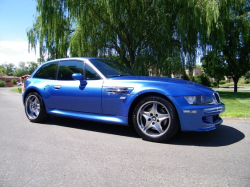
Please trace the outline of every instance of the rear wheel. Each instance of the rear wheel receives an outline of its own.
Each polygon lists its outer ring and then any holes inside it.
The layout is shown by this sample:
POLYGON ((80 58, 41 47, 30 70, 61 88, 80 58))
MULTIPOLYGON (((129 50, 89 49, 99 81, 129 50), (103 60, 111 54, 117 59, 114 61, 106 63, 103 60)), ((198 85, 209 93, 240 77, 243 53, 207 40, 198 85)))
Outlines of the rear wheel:
POLYGON ((41 122, 47 119, 49 116, 46 111, 45 105, 44 105, 42 97, 37 93, 36 92, 32 92, 26 97, 25 102, 25 111, 26 115, 31 122, 41 122))
POLYGON ((155 96, 151 96, 149 97, 143 98, 136 106, 133 112, 132 118, 134 127, 137 132, 143 139, 156 142, 162 142, 167 140, 173 137, 177 132, 179 128, 179 121, 177 113, 175 107, 170 102, 165 99, 161 97, 155 96))

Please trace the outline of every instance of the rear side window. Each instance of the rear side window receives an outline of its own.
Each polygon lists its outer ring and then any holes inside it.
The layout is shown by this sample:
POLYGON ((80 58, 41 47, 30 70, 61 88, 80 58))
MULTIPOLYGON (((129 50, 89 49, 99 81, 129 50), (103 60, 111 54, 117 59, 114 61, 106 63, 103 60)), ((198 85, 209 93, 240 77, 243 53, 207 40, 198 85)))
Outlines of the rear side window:
POLYGON ((57 63, 51 63, 53 64, 48 64, 41 67, 36 73, 33 77, 35 78, 48 79, 52 80, 55 79, 56 75, 57 67, 57 63))
POLYGON ((69 60, 65 61, 61 61, 59 65, 58 76, 58 80, 73 80, 72 75, 72 74, 77 73, 81 73, 83 76, 83 62, 81 61, 72 60, 69 60))

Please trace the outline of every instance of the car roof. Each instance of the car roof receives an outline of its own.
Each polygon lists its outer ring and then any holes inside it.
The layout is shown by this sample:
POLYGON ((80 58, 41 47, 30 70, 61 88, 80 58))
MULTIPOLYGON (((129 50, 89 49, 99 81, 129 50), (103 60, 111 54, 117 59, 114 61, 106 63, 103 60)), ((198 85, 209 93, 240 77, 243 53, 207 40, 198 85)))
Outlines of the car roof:
POLYGON ((76 59, 80 60, 84 60, 97 59, 104 59, 106 58, 94 57, 71 57, 67 58, 60 58, 52 60, 47 61, 42 64, 47 63, 63 60, 78 60, 76 59))

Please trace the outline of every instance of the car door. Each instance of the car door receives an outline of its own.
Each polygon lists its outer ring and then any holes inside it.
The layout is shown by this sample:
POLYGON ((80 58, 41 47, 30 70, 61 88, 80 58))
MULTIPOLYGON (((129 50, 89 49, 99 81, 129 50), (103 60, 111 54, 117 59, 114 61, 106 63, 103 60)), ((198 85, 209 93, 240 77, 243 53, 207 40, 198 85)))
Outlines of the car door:
POLYGON ((86 64, 86 66, 83 61, 77 60, 64 60, 60 61, 57 75, 57 79, 52 86, 52 96, 55 107, 60 110, 81 112, 90 113, 102 113, 101 102, 101 96, 103 80, 86 64), (85 84, 81 85, 79 80, 73 80, 72 75, 74 73, 80 73, 85 75, 85 84))

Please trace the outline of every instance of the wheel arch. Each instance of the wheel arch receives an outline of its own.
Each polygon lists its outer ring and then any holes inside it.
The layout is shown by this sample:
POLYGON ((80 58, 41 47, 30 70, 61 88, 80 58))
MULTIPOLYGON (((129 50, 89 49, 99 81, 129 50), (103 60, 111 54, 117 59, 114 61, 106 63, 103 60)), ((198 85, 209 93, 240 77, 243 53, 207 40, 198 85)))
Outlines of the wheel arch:
POLYGON ((176 107, 172 101, 167 96, 160 93, 154 92, 147 92, 139 95, 135 98, 130 106, 128 113, 128 123, 130 127, 132 124, 132 117, 131 117, 133 113, 133 111, 135 107, 141 99, 145 98, 149 96, 157 96, 165 99, 171 103, 175 109, 179 120, 179 116, 178 111, 176 107))
POLYGON ((49 115, 46 110, 45 104, 41 95, 36 89, 32 89, 32 88, 30 89, 25 91, 24 96, 23 94, 24 106, 26 115, 31 122, 39 123, 49 118, 49 115), (36 101, 36 102, 34 101, 35 99, 36 101))
POLYGON ((29 94, 32 92, 36 92, 37 93, 41 96, 41 95, 38 90, 34 89, 35 88, 31 88, 27 90, 26 90, 23 96, 23 103, 25 103, 25 99, 28 95, 29 94))

